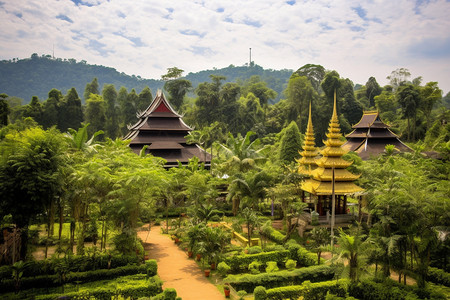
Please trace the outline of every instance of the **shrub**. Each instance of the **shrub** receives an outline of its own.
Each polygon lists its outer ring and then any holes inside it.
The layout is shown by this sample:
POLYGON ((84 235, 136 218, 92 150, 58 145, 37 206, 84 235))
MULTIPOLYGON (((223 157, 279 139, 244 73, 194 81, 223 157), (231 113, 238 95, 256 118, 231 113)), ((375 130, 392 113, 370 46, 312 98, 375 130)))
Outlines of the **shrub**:
POLYGON ((257 260, 264 264, 269 261, 274 261, 280 264, 284 263, 289 257, 289 250, 282 250, 284 251, 263 252, 258 254, 240 255, 225 258, 225 262, 231 267, 232 272, 237 272, 241 270, 247 270, 249 264, 255 260, 257 260))
POLYGON ((152 259, 151 260, 147 260, 145 264, 147 271, 147 275, 150 277, 157 275, 157 264, 156 260, 152 259))
POLYGON ((264 234, 267 238, 279 244, 283 244, 286 237, 286 236, 277 230, 271 227, 269 227, 267 231, 264 234))
POLYGON ((225 277, 230 270, 231 269, 229 265, 224 262, 220 262, 217 267, 217 269, 221 276, 225 277))
POLYGON ((294 270, 296 268, 297 262, 291 259, 288 259, 285 264, 286 269, 288 269, 290 271, 294 270))
POLYGON ((267 273, 270 273, 278 271, 279 269, 277 265, 277 262, 271 261, 270 261, 266 263, 266 269, 265 269, 267 273))
POLYGON ((257 254, 263 252, 261 247, 259 246, 255 246, 247 248, 248 252, 248 254, 257 254))
POLYGON ((283 245, 275 244, 270 244, 272 245, 267 245, 264 250, 264 252, 281 251, 285 250, 285 247, 281 246, 283 245))
POLYGON ((327 281, 312 283, 307 281, 303 284, 299 286, 288 286, 271 289, 267 290, 267 299, 296 299, 303 296, 305 300, 306 299, 316 300, 321 299, 325 299, 328 292, 341 297, 345 297, 347 288, 349 281, 347 280, 343 280, 337 281, 333 280, 331 281, 327 281))
POLYGON ((165 288, 163 292, 151 298, 151 300, 176 300, 177 298, 177 293, 175 289, 171 288, 165 288))
POLYGON ((297 260, 300 266, 312 266, 317 264, 317 255, 314 253, 310 252, 304 248, 302 247, 300 247, 297 251, 297 260))
POLYGON ((245 290, 250 293, 258 286, 264 286, 267 288, 272 288, 290 285, 299 285, 308 280, 312 282, 324 281, 333 279, 335 273, 332 267, 325 265, 321 265, 319 266, 314 266, 297 269, 290 271, 282 271, 270 273, 265 273, 253 275, 252 274, 234 275, 228 276, 224 281, 232 285, 237 290, 245 290))
POLYGON ((444 270, 432 267, 429 267, 426 279, 431 282, 444 285, 448 287, 450 287, 450 273, 445 272, 444 270))
POLYGON ((263 286, 258 286, 253 290, 254 298, 256 300, 265 300, 267 299, 267 295, 266 290, 263 286))
POLYGON ((248 269, 251 274, 259 274, 260 272, 260 268, 262 264, 262 263, 256 260, 254 261, 253 262, 249 264, 248 269))

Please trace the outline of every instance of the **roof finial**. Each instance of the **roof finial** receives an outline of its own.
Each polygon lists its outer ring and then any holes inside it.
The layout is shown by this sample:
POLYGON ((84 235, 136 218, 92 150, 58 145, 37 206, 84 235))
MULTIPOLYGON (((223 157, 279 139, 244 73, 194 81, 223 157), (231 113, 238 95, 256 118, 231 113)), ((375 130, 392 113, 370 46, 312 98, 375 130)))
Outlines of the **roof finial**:
POLYGON ((333 112, 332 119, 337 119, 335 120, 339 119, 337 117, 336 98, 336 88, 334 91, 334 103, 333 112))

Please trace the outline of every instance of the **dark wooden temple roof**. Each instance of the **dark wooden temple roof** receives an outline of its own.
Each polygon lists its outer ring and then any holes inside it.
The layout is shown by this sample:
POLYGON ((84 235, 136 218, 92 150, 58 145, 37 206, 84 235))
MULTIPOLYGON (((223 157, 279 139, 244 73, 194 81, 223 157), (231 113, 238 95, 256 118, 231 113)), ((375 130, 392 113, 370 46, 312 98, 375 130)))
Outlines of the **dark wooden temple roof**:
POLYGON ((402 142, 401 142, 398 136, 390 130, 388 125, 382 122, 377 111, 364 112, 360 121, 351 127, 355 129, 346 136, 347 141, 343 146, 344 149, 358 153, 361 158, 365 160, 378 155, 384 153, 386 145, 394 145, 397 151, 402 152, 409 152, 413 150, 402 142))
POLYGON ((146 110, 137 114, 139 120, 133 125, 128 127, 130 131, 124 138, 130 140, 130 148, 138 155, 144 146, 148 146, 146 152, 163 158, 167 161, 166 167, 178 166, 178 161, 186 165, 190 159, 195 156, 199 158, 200 162, 204 162, 206 166, 209 166, 211 161, 211 155, 195 144, 188 145, 185 137, 193 129, 185 124, 181 116, 172 108, 162 92, 158 91, 156 97, 146 110))

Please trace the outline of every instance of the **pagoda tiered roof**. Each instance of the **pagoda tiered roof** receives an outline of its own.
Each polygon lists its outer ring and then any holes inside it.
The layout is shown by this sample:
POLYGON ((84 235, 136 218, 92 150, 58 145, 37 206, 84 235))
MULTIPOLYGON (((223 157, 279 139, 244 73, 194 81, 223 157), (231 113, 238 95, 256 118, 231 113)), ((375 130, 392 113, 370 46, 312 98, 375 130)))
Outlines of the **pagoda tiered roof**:
POLYGON ((346 136, 347 141, 343 146, 344 149, 348 151, 355 151, 362 159, 366 159, 384 153, 386 145, 394 145, 397 151, 404 152, 409 152, 413 150, 402 142, 397 135, 390 130, 388 125, 383 122, 380 117, 378 111, 369 111, 364 113, 360 121, 356 124, 352 126, 354 130, 346 136))
POLYGON ((123 138, 130 140, 130 146, 133 151, 138 154, 144 146, 148 146, 146 152, 163 158, 167 161, 166 167, 177 166, 179 161, 183 164, 187 164, 190 159, 195 156, 208 167, 211 161, 211 155, 205 151, 196 144, 187 144, 186 137, 192 129, 182 120, 182 116, 177 113, 166 99, 162 91, 158 90, 156 97, 145 111, 137 113, 138 121, 133 125, 128 127, 130 132, 123 138))
POLYGON ((354 175, 346 169, 353 163, 345 160, 341 157, 348 152, 341 147, 345 143, 342 139, 336 108, 336 94, 334 97, 334 103, 333 112, 327 135, 327 140, 324 141, 325 147, 319 153, 323 156, 315 161, 318 167, 310 173, 311 178, 303 182, 301 189, 315 195, 331 195, 333 191, 332 190, 333 172, 334 170, 335 193, 337 195, 342 195, 351 194, 362 191, 362 188, 353 183, 354 180, 358 179, 360 175, 354 175))
POLYGON ((303 149, 302 153, 300 151, 301 158, 298 160, 299 166, 298 172, 304 174, 310 175, 312 170, 316 168, 317 166, 315 159, 318 155, 318 151, 315 145, 315 140, 311 112, 311 102, 309 108, 309 114, 307 127, 305 135, 306 135, 304 142, 303 149))

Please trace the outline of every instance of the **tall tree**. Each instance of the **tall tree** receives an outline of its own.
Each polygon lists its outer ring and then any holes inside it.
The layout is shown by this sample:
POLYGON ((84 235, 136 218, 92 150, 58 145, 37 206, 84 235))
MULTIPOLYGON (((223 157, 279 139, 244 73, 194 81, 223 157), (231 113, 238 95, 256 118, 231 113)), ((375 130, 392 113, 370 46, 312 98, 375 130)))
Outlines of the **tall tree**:
POLYGON ((393 71, 392 71, 390 75, 386 77, 390 82, 390 84, 393 88, 394 92, 395 91, 402 85, 407 83, 409 78, 411 74, 408 69, 404 68, 399 68, 393 71))
POLYGON ((75 88, 71 88, 60 104, 59 111, 59 116, 58 127, 62 132, 66 132, 68 128, 72 128, 72 129, 76 130, 80 127, 83 120, 83 113, 81 103, 81 101, 75 88))
POLYGON ((164 88, 169 94, 169 101, 178 112, 182 108, 184 98, 186 94, 192 86, 191 82, 188 80, 180 78, 184 70, 179 69, 176 67, 168 68, 168 73, 160 77, 165 81, 164 88))
POLYGON ((115 88, 113 84, 109 84, 103 86, 102 93, 103 99, 105 100, 106 108, 105 113, 106 121, 105 128, 106 134, 109 138, 114 139, 118 136, 119 127, 117 99, 118 96, 115 88))
MULTIPOLYGON (((30 117, 34 119, 37 123, 42 124, 43 116, 43 110, 42 105, 37 96, 33 96, 30 103, 24 108, 23 117, 30 117)), ((57 123, 52 124, 56 126, 57 123)))
POLYGON ((288 165, 294 162, 300 157, 300 152, 302 145, 302 141, 299 130, 296 123, 292 121, 287 128, 281 140, 280 153, 280 162, 283 164, 288 165))
POLYGON ((147 85, 141 92, 136 100, 135 106, 138 112, 139 111, 143 111, 148 108, 148 107, 151 103, 153 99, 153 97, 150 89, 147 85))
POLYGON ((403 115, 407 119, 407 123, 408 133, 407 135, 408 141, 411 141, 411 131, 412 131, 412 140, 415 140, 416 122, 417 111, 418 111, 420 104, 420 93, 419 88, 411 84, 406 85, 402 86, 398 89, 397 96, 398 102, 401 106, 403 115), (411 129, 411 119, 413 124, 412 130, 411 129))
POLYGON ((353 83, 348 79, 341 79, 341 86, 340 95, 342 95, 342 107, 341 111, 348 123, 352 125, 356 124, 361 118, 363 113, 363 109, 361 104, 356 100, 353 87, 353 83))
POLYGON ((428 82, 425 86, 420 89, 421 98, 420 107, 425 116, 427 124, 427 128, 428 130, 431 124, 431 112, 433 109, 436 103, 442 99, 442 90, 438 88, 438 83, 436 82, 428 82))
POLYGON ((61 194, 62 188, 63 169, 65 165, 64 142, 62 135, 55 129, 45 131, 40 128, 32 128, 19 132, 11 132, 0 144, 0 150, 2 154, 0 162, 0 196, 2 200, 0 204, 0 210, 1 216, 11 214, 14 222, 21 231, 21 241, 20 260, 25 260, 28 242, 28 227, 31 221, 39 215, 46 214, 50 220, 51 212, 54 207, 55 199, 61 194))
POLYGON ((91 94, 91 96, 87 99, 86 104, 85 117, 85 121, 91 125, 88 129, 89 135, 93 135, 96 132, 105 129, 106 121, 106 114, 105 116, 106 111, 105 102, 101 96, 95 94, 91 94))
POLYGON ((90 94, 94 94, 99 95, 99 88, 98 79, 95 77, 94 77, 91 83, 87 83, 85 89, 83 96, 85 101, 87 101, 88 98, 89 100, 90 94))
POLYGON ((118 106, 119 106, 118 111, 119 132, 119 134, 123 136, 127 133, 127 128, 125 118, 126 113, 127 109, 127 104, 128 92, 126 88, 122 86, 119 90, 117 98, 118 106))
POLYGON ((59 122, 61 118, 60 115, 60 105, 63 99, 62 93, 56 89, 52 89, 48 94, 48 99, 44 102, 43 107, 42 121, 40 122, 45 128, 49 128, 52 126, 57 126, 59 129, 59 122))
POLYGON ((8 116, 10 112, 9 105, 6 99, 8 98, 8 95, 7 95, 3 93, 1 94, 0 95, 0 127, 8 125, 8 116))
POLYGON ((268 104, 269 101, 275 99, 277 95, 277 93, 273 90, 267 87, 267 83, 261 80, 260 76, 256 75, 252 75, 248 81, 247 80, 241 90, 243 96, 247 96, 248 93, 253 93, 253 95, 257 97, 259 100, 261 107, 263 107, 268 104))
POLYGON ((367 98, 369 101, 370 106, 373 107, 375 106, 374 97, 382 93, 382 89, 379 85, 374 77, 370 77, 366 83, 365 85, 366 87, 366 94, 367 98))
POLYGON ((300 68, 291 75, 291 77, 295 74, 299 76, 306 76, 317 93, 321 94, 320 86, 325 76, 326 72, 324 67, 320 65, 310 64, 306 64, 300 68))

